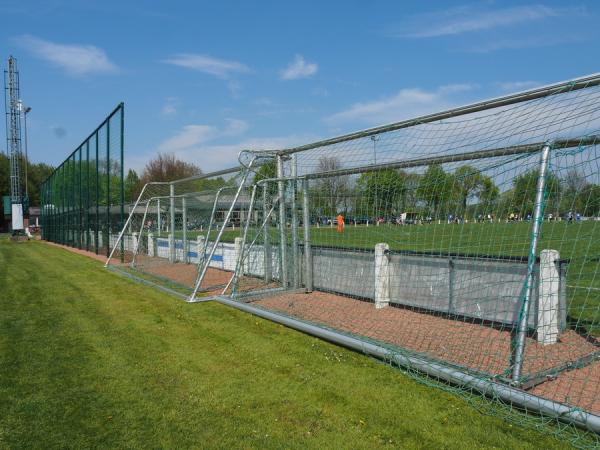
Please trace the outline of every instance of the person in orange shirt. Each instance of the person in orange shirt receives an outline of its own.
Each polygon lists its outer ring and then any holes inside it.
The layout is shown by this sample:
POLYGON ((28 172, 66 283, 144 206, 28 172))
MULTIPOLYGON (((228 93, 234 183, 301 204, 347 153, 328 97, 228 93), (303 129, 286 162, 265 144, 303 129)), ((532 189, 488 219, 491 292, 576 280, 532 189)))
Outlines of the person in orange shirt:
POLYGON ((344 225, 344 217, 340 214, 338 214, 337 219, 337 231, 338 233, 342 233, 344 225))

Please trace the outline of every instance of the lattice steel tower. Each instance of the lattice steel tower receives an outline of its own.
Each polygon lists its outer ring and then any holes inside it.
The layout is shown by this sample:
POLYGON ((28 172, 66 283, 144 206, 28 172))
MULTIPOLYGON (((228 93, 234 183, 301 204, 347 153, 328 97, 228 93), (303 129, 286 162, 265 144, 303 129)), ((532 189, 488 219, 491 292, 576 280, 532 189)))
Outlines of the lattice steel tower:
MULTIPOLYGON (((8 60, 8 68, 5 72, 5 99, 6 121, 7 150, 10 161, 10 188, 11 204, 16 204, 21 205, 23 200, 22 197, 20 166, 22 160, 21 141, 21 104, 19 92, 19 76, 16 59, 11 55, 8 60)), ((15 212, 15 208, 13 208, 13 215, 15 212)), ((13 224, 16 222, 13 217, 13 224)), ((22 216, 22 209, 20 213, 22 216)))

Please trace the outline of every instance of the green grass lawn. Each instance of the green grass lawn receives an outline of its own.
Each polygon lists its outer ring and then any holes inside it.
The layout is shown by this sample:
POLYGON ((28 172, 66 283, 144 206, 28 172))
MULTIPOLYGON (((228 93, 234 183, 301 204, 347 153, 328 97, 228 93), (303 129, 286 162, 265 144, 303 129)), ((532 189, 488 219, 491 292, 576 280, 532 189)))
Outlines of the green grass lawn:
POLYGON ((522 429, 476 411, 465 400, 451 394, 419 384, 401 372, 379 362, 216 303, 188 304, 104 270, 100 263, 39 242, 13 243, 2 237, 0 244, 0 448, 351 448, 563 448, 565 444, 552 438, 550 427, 543 433, 522 429))

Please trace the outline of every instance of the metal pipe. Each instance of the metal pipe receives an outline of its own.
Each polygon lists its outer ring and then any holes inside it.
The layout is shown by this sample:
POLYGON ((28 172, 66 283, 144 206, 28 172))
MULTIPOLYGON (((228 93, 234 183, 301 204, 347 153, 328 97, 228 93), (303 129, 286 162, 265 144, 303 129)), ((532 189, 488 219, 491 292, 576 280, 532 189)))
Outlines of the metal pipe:
MULTIPOLYGON (((367 165, 362 167, 341 169, 330 171, 303 175, 302 177, 311 179, 363 173, 389 169, 401 169, 456 162, 476 160, 481 159, 539 152, 547 142, 538 142, 536 143, 509 146, 486 150, 479 150, 451 155, 434 156, 417 158, 408 160, 392 161, 383 163, 367 165)), ((577 138, 567 139, 559 139, 552 142, 552 149, 560 149, 571 148, 589 145, 595 145, 600 143, 600 135, 594 135, 577 138)))
POLYGON ((276 153, 283 155, 287 155, 316 148, 335 144, 397 130, 421 124, 428 123, 504 106, 531 100, 561 93, 574 91, 600 85, 600 73, 594 74, 572 80, 565 81, 523 92, 486 100, 441 112, 410 119, 383 126, 368 129, 320 141, 297 147, 289 148, 276 153))
POLYGON ((140 227, 140 229, 134 250, 132 260, 130 266, 131 267, 135 267, 135 264, 139 248, 139 244, 142 238, 143 228, 146 221, 147 214, 149 207, 151 203, 151 200, 149 200, 146 205, 140 227))
MULTIPOLYGON (((117 241, 117 245, 122 238, 125 231, 132 218, 136 208, 141 200, 141 199, 148 184, 146 184, 143 188, 138 197, 133 208, 133 210, 130 214, 119 235, 117 241)), ((108 257, 106 262, 104 266, 107 267, 114 253, 116 246, 115 246, 108 257)), ((97 249, 98 242, 97 244, 97 233, 96 236, 96 242, 95 244, 97 249)), ((98 222, 96 219, 96 223, 98 222)))
POLYGON ((297 198, 297 166, 296 155, 292 155, 291 166, 291 175, 292 179, 291 186, 291 221, 292 243, 292 288, 298 288, 300 284, 299 281, 299 269, 298 234, 298 223, 297 206, 296 202, 297 198))
POLYGON ((305 333, 374 357, 387 362, 391 362, 395 365, 424 373, 432 377, 494 398, 498 398, 505 402, 566 422, 596 433, 600 433, 600 417, 563 404, 538 397, 516 388, 496 382, 484 379, 462 372, 457 369, 415 356, 403 354, 373 343, 364 341, 335 331, 309 324, 293 318, 275 313, 221 296, 217 296, 212 299, 220 303, 305 333))
POLYGON ((268 226, 271 212, 269 211, 268 202, 268 184, 264 184, 262 192, 263 194, 263 221, 265 224, 263 232, 263 249, 264 253, 263 257, 264 275, 265 283, 270 283, 272 276, 272 262, 270 242, 270 230, 268 226))
POLYGON ((173 245, 169 245, 169 258, 170 262, 175 262, 176 258, 175 233, 175 185, 171 183, 169 186, 169 206, 170 210, 169 223, 169 234, 173 238, 169 237, 169 244, 171 244, 171 240, 173 245))
POLYGON ((254 204, 257 187, 255 184, 252 189, 251 198, 248 211, 248 216, 243 230, 241 251, 238 260, 236 261, 236 265, 233 276, 232 276, 222 292, 224 294, 232 283, 233 281, 234 285, 232 295, 235 295, 235 291, 237 290, 237 281, 241 272, 242 277, 244 273, 244 268, 243 266, 245 257, 245 253, 246 241, 249 227, 251 220, 251 216, 254 204))
POLYGON ((182 206, 182 220, 183 224, 182 224, 183 254, 183 262, 187 264, 188 263, 187 236, 187 202, 185 196, 181 198, 182 206))
POLYGON ((209 223, 206 234, 206 239, 204 239, 203 246, 201 253, 200 254, 200 249, 197 249, 198 253, 198 266, 204 264, 204 260, 210 236, 214 222, 216 211, 218 205, 218 201, 221 193, 226 190, 235 188, 228 186, 226 187, 222 187, 217 190, 213 204, 213 206, 209 220, 209 223))
POLYGON ((532 229, 532 235, 528 260, 528 269, 522 295, 523 299, 521 305, 516 342, 514 350, 512 373, 512 381, 517 385, 520 381, 526 340, 527 332, 527 325, 533 288, 534 276, 534 272, 539 235, 543 219, 543 208, 544 196, 550 151, 550 145, 546 144, 543 148, 540 157, 540 168, 538 177, 532 229))
POLYGON ((313 288, 313 264, 310 231, 310 221, 309 198, 309 180, 306 179, 302 181, 303 197, 303 212, 304 246, 304 282, 307 292, 312 292, 313 288))
MULTIPOLYGON (((207 271, 211 260, 215 252, 219 242, 225 229, 224 225, 220 230, 211 249, 209 256, 203 265, 202 270, 199 277, 197 278, 194 289, 191 295, 188 300, 189 302, 193 302, 200 286, 207 271)), ((246 180, 250 171, 246 170, 241 180, 233 200, 225 218, 225 224, 229 221, 234 208, 240 195, 246 180)), ((251 161, 248 168, 251 168, 253 161, 251 161)))
POLYGON ((170 184, 178 184, 184 182, 205 179, 215 177, 217 176, 240 172, 240 167, 239 166, 217 171, 212 172, 199 175, 196 175, 172 181, 170 184))
POLYGON ((161 206, 160 197, 157 201, 157 228, 158 230, 157 237, 161 237, 162 222, 161 217, 161 206))
POLYGON ((280 155, 277 156, 277 176, 279 180, 278 183, 278 194, 280 199, 279 212, 280 252, 280 259, 279 263, 280 269, 280 281, 285 289, 288 285, 287 251, 286 222, 285 197, 285 183, 282 179, 284 175, 283 162, 283 157, 280 155))

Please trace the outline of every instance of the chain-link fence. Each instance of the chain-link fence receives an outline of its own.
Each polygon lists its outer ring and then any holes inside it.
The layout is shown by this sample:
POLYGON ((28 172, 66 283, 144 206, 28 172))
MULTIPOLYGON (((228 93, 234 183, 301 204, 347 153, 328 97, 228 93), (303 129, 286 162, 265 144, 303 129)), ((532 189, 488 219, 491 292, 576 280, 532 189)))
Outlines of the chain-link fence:
POLYGON ((124 207, 124 175, 123 171, 124 143, 124 106, 122 102, 42 184, 42 201, 41 218, 43 239, 53 242, 108 255, 115 244, 117 235, 122 228, 125 214, 124 207))
POLYGON ((123 241, 131 234, 135 257, 124 270, 151 273, 154 282, 170 283, 189 270, 182 296, 193 302, 215 293, 218 301, 373 355, 399 365, 422 380, 467 394, 480 393, 496 400, 485 404, 490 412, 512 419, 545 426, 579 445, 597 445, 600 426, 600 282, 597 275, 600 265, 600 76, 592 76, 281 151, 242 151, 235 179, 217 189, 170 184, 144 195, 129 220, 141 227, 137 232, 123 228, 123 241), (203 229, 190 230, 190 211, 195 210, 203 229), (157 245, 157 231, 166 234, 157 245))

